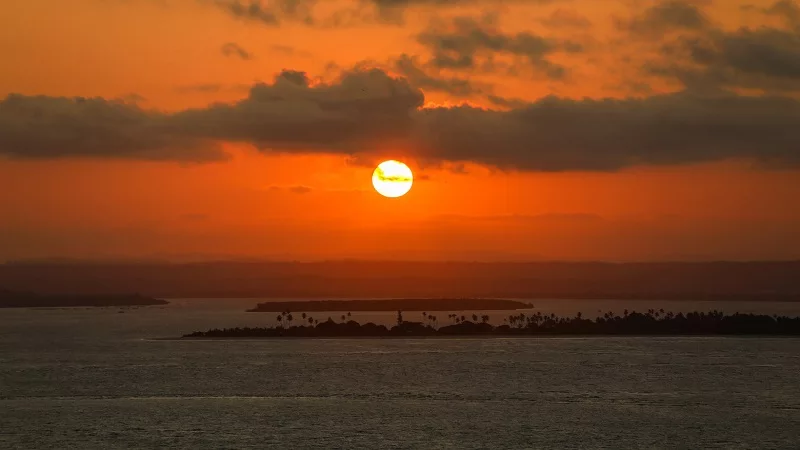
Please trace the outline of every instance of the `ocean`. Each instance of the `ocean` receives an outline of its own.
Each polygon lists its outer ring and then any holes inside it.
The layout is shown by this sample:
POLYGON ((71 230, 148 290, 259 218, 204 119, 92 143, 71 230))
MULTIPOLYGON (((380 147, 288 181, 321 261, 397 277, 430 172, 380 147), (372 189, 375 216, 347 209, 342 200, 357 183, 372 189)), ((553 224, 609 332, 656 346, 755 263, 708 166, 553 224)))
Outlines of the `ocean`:
MULTIPOLYGON (((274 325, 273 314, 244 313, 259 300, 197 300, 177 300, 165 307, 88 309, 0 310, 0 448, 327 448, 455 448, 611 448, 799 448, 800 436, 800 339, 744 337, 558 337, 495 339, 372 339, 186 340, 163 339, 215 327, 274 325)), ((800 315, 800 303, 773 303, 533 301, 536 310, 565 314, 665 308, 674 312, 700 310, 800 315)), ((395 313, 352 313, 352 319, 392 323, 395 313)), ((511 312, 488 312, 495 322, 511 312)), ((448 313, 436 313, 444 323, 448 313)), ((413 313, 404 313, 406 320, 414 320, 413 313)))

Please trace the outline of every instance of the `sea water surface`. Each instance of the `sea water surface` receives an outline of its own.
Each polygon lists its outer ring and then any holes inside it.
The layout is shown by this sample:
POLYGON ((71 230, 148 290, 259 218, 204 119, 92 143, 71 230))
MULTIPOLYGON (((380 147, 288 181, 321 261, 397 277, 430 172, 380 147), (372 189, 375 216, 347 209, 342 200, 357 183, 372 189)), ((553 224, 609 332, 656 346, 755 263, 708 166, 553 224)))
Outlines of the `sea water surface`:
MULTIPOLYGON (((183 341, 158 339, 213 327, 273 325, 272 314, 243 313, 255 300, 179 300, 166 307, 90 309, 0 310, 0 448, 612 448, 800 448, 800 339, 739 337, 576 337, 509 339, 320 339, 183 341)), ((799 315, 800 304, 749 304, 606 302, 534 302, 538 311, 562 313, 658 309, 677 311, 718 309, 799 315)), ((353 313, 353 319, 392 322, 394 313, 353 313)), ((509 312, 490 312, 498 319, 509 312)), ((443 323, 448 313, 437 313, 443 323)))

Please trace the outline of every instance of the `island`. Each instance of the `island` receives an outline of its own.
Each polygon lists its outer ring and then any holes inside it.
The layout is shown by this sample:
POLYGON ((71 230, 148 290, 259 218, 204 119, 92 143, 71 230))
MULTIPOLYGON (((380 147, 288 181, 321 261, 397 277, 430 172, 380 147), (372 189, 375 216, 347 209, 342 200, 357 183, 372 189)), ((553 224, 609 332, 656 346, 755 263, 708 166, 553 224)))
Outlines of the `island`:
POLYGON ((270 302, 259 303, 256 307, 246 311, 251 312, 282 312, 286 311, 305 312, 372 311, 376 312, 383 311, 464 311, 469 310, 498 311, 528 309, 533 308, 533 304, 514 300, 500 299, 470 298, 408 298, 404 299, 372 299, 350 300, 329 300, 270 302))
POLYGON ((775 316, 751 314, 725 314, 719 311, 683 313, 675 313, 651 309, 644 313, 624 311, 621 316, 610 312, 594 319, 586 319, 579 313, 573 317, 561 317, 551 314, 536 313, 511 315, 503 319, 503 325, 492 325, 490 316, 448 314, 447 318, 451 323, 441 327, 438 316, 422 313, 423 322, 405 321, 402 310, 397 312, 397 324, 391 327, 371 323, 361 324, 342 315, 340 322, 330 318, 322 322, 303 314, 299 326, 292 326, 294 317, 290 312, 276 316, 276 326, 214 329, 186 334, 182 338, 186 339, 251 338, 334 338, 355 337, 374 338, 459 337, 528 337, 562 335, 600 336, 605 335, 669 336, 698 335, 800 336, 800 317, 775 316))
POLYGON ((136 294, 116 294, 104 295, 94 294, 90 295, 74 294, 50 294, 44 295, 28 292, 17 292, 0 289, 0 308, 27 308, 58 307, 110 307, 167 305, 167 301, 136 294))

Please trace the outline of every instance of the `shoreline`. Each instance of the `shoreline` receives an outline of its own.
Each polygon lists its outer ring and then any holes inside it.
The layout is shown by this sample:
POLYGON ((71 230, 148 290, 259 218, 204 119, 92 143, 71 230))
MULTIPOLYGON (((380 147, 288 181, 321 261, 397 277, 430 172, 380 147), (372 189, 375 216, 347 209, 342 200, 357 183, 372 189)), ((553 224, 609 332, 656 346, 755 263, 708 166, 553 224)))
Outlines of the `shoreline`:
MULTIPOLYGON (((610 296, 562 296, 492 297, 481 298, 490 301, 511 301, 520 302, 551 301, 575 301, 598 302, 618 301, 637 302, 750 302, 800 303, 800 296, 781 296, 775 297, 759 296, 747 297, 737 296, 713 298, 677 297, 663 297, 659 296, 634 298, 609 295, 610 296)), ((364 301, 384 301, 397 299, 393 297, 327 297, 286 295, 282 296, 215 296, 160 296, 166 300, 225 300, 250 301, 270 303, 285 303, 300 304, 306 302, 353 301, 359 302, 364 301)), ((430 300, 430 297, 420 297, 413 300, 430 300)), ((329 312, 325 311, 304 311, 307 312, 329 312)), ((253 311, 257 312, 269 312, 267 311, 253 311)), ((431 311, 435 309, 425 309, 431 311)))
POLYGON ((501 337, 524 338, 547 336, 686 336, 696 335, 717 336, 800 336, 800 317, 793 317, 735 313, 727 315, 718 310, 675 314, 664 310, 649 309, 645 314, 625 309, 622 316, 609 312, 592 320, 584 318, 580 312, 573 316, 562 317, 543 313, 511 315, 503 319, 504 324, 495 326, 491 324, 489 315, 471 314, 471 321, 464 315, 451 314, 447 317, 453 324, 441 326, 437 316, 423 313, 424 322, 405 321, 402 312, 398 310, 396 325, 387 327, 370 322, 363 325, 342 315, 341 322, 335 322, 332 318, 320 323, 303 313, 298 326, 291 326, 294 316, 289 312, 282 313, 276 317, 277 325, 270 327, 250 327, 216 328, 184 334, 182 338, 210 339, 219 338, 256 338, 260 339, 293 338, 459 338, 486 338, 501 337))
POLYGON ((701 337, 706 338, 746 338, 761 339, 765 338, 794 339, 800 339, 800 335, 792 334, 652 334, 562 334, 555 333, 546 334, 540 334, 516 335, 512 334, 506 335, 465 335, 433 336, 429 335, 409 336, 284 336, 276 337, 266 336, 238 337, 234 336, 226 337, 176 337, 146 338, 142 340, 153 341, 242 341, 289 340, 475 340, 498 339, 533 339, 540 338, 544 339, 563 338, 588 339, 593 338, 695 338, 701 337))

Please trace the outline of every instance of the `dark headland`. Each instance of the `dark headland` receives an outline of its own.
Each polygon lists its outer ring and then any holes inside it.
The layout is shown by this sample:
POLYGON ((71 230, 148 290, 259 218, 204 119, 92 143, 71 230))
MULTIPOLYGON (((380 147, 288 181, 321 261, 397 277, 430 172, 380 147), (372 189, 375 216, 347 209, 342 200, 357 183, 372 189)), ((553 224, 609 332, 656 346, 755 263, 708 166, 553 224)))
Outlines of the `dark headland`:
POLYGON ((300 312, 339 311, 419 311, 451 311, 474 310, 509 310, 528 309, 532 308, 533 304, 512 300, 469 298, 416 298, 414 299, 393 299, 345 300, 296 301, 288 302, 269 302, 261 303, 247 312, 276 312, 289 311, 300 312))
POLYGON ((297 318, 301 324, 307 321, 308 325, 292 326, 294 315, 285 313, 275 317, 278 323, 275 327, 214 329, 186 334, 182 338, 333 338, 356 337, 376 338, 393 337, 504 337, 510 336, 525 337, 556 335, 629 335, 652 336, 711 335, 800 336, 800 318, 736 313, 727 315, 719 311, 684 313, 674 313, 651 309, 644 313, 624 311, 621 316, 610 312, 593 320, 584 318, 580 313, 573 317, 562 317, 540 313, 511 315, 503 319, 503 325, 493 326, 488 315, 461 315, 451 314, 446 318, 423 313, 423 322, 405 321, 402 312, 398 311, 396 326, 388 327, 371 323, 361 324, 342 316, 340 323, 330 318, 323 322, 318 322, 310 317, 297 318), (440 326, 440 322, 447 322, 451 324, 440 326))
POLYGON ((167 301, 136 294, 88 295, 84 294, 62 295, 51 294, 43 295, 26 292, 15 292, 0 289, 0 308, 26 308, 49 307, 91 307, 142 306, 165 305, 167 301))

